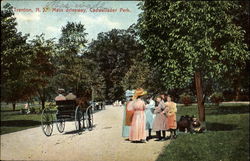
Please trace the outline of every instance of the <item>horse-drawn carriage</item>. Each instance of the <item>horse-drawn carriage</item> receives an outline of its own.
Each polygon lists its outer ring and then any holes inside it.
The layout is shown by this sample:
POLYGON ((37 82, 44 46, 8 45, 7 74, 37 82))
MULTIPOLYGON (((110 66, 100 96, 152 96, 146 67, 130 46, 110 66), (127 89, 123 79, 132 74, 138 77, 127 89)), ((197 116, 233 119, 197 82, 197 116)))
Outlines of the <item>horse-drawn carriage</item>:
POLYGON ((91 105, 86 108, 80 105, 77 105, 75 100, 66 100, 64 101, 56 101, 56 110, 53 110, 52 105, 47 106, 42 112, 41 119, 41 126, 43 131, 46 136, 50 136, 51 135, 53 131, 53 126, 55 122, 57 127, 57 128, 60 133, 64 132, 65 126, 65 122, 68 121, 74 121, 76 129, 80 134, 84 129, 88 128, 86 129, 92 130, 93 126, 93 106, 91 105))

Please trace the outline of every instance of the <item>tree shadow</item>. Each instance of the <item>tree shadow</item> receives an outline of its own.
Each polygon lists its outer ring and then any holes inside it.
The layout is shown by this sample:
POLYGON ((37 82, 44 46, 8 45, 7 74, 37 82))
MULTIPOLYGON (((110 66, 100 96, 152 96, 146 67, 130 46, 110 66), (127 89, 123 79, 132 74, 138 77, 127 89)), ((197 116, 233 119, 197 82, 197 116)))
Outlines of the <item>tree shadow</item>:
POLYGON ((231 131, 237 129, 237 125, 231 124, 214 123, 211 123, 207 122, 206 125, 208 131, 231 131))
POLYGON ((14 110, 1 110, 0 112, 20 112, 20 109, 15 109, 17 110, 12 111, 14 110))
POLYGON ((250 107, 247 105, 244 105, 240 106, 218 106, 213 108, 213 109, 217 109, 212 111, 206 114, 209 114, 207 115, 220 114, 236 114, 234 113, 238 114, 249 113, 250 111, 250 107))
POLYGON ((8 126, 21 127, 34 126, 41 125, 41 122, 40 121, 28 120, 9 120, 5 121, 1 121, 1 126, 8 126))

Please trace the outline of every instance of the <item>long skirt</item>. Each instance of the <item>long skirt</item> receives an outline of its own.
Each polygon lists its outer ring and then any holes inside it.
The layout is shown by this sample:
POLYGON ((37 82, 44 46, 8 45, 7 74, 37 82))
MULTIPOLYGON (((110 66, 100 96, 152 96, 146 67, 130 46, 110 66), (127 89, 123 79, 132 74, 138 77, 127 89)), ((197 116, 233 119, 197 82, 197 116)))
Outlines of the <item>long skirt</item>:
POLYGON ((167 115, 167 120, 166 124, 167 130, 170 129, 176 129, 177 128, 176 115, 174 112, 173 114, 169 115, 167 115))
POLYGON ((135 111, 133 115, 132 123, 131 126, 130 131, 129 140, 133 141, 137 141, 144 140, 146 139, 146 135, 145 122, 146 120, 144 111, 135 111))
POLYGON ((166 116, 163 114, 157 113, 154 119, 153 126, 153 131, 159 131, 164 130, 162 131, 167 130, 166 127, 166 116))
POLYGON ((122 137, 127 138, 129 137, 130 127, 131 126, 127 125, 127 117, 128 119, 127 113, 126 106, 124 106, 124 113, 123 118, 122 133, 122 137))
POLYGON ((152 113, 151 109, 147 109, 145 110, 146 120, 146 130, 152 129, 153 127, 154 114, 152 113))

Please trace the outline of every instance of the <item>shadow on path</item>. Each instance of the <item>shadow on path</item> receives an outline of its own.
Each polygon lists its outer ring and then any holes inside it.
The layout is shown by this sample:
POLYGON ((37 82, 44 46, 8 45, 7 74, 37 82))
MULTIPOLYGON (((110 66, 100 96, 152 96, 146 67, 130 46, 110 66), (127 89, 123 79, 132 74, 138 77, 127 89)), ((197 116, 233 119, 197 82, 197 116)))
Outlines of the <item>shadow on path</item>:
POLYGON ((21 127, 32 126, 41 125, 41 122, 40 121, 28 120, 9 120, 5 121, 1 121, 1 126, 8 126, 21 127))
POLYGON ((68 131, 63 133, 63 135, 74 134, 78 134, 76 133, 81 134, 86 131, 90 131, 94 130, 95 126, 96 128, 96 123, 92 128, 92 129, 85 128, 81 131, 79 132, 78 130, 74 130, 68 131))

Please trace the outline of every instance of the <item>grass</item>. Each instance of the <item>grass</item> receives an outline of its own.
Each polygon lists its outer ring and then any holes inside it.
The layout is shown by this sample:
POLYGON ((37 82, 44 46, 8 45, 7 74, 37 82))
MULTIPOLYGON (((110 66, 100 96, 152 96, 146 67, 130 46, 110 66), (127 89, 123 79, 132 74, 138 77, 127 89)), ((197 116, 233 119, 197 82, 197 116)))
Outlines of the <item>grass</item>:
MULTIPOLYGON (((41 115, 40 113, 34 114, 21 114, 20 111, 23 107, 24 109, 24 104, 17 104, 15 111, 12 110, 12 106, 10 105, 5 104, 1 104, 1 135, 26 129, 36 127, 41 125, 40 121, 41 117, 41 115)), ((38 112, 41 107, 41 105, 35 104, 37 105, 31 106, 35 108, 36 112, 38 112)))
MULTIPOLYGON (((162 153, 158 157, 157 161, 223 161, 246 161, 250 159, 249 154, 249 105, 245 104, 223 104, 219 106, 206 105, 206 118, 207 132, 199 134, 179 133, 177 139, 172 141, 169 145, 165 147, 162 153)), ((178 106, 178 110, 177 117, 180 117, 182 115, 197 115, 197 106, 193 105, 194 106, 178 106)))
MULTIPOLYGON (((1 104, 1 128, 0 134, 6 134, 27 129, 40 126, 41 124, 41 105, 40 105, 37 103, 36 103, 30 107, 32 107, 35 108, 36 114, 22 114, 21 115, 20 110, 24 108, 24 104, 17 104, 15 111, 13 111, 12 106, 11 104, 7 105, 8 104, 1 104)), ((46 105, 49 105, 49 102, 46 102, 46 105)), ((54 112, 57 110, 55 109, 52 111, 54 112)), ((94 113, 97 112, 99 111, 94 111, 94 113)))

